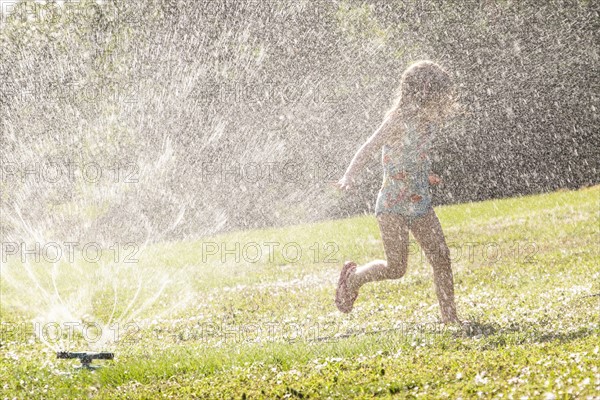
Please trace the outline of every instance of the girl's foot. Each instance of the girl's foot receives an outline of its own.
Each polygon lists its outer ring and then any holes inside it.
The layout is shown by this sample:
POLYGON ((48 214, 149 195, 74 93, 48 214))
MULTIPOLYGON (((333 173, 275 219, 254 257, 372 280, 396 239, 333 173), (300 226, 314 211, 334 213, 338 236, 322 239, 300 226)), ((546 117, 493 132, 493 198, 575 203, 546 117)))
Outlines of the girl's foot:
POLYGON ((449 296, 453 301, 444 301, 440 304, 442 324, 462 324, 457 315, 456 306, 453 300, 453 296, 449 296))
POLYGON ((347 261, 341 271, 336 292, 336 297, 335 302, 338 309, 344 313, 348 313, 352 310, 354 302, 358 295, 358 290, 352 290, 349 285, 348 282, 349 277, 355 272, 357 265, 351 261, 347 261))

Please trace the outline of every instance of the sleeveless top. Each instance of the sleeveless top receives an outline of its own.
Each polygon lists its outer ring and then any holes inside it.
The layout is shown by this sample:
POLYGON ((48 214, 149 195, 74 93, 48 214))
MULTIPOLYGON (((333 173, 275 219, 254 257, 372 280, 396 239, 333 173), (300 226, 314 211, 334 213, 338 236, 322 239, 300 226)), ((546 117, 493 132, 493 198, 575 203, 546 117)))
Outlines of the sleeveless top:
POLYGON ((429 174, 431 166, 429 154, 435 134, 436 126, 430 123, 426 133, 420 136, 414 124, 405 123, 405 130, 399 144, 394 146, 384 145, 382 149, 382 162, 384 170, 383 183, 378 195, 375 210, 376 215, 383 213, 399 214, 408 217, 418 217, 424 215, 431 205, 431 197, 429 189, 429 174))

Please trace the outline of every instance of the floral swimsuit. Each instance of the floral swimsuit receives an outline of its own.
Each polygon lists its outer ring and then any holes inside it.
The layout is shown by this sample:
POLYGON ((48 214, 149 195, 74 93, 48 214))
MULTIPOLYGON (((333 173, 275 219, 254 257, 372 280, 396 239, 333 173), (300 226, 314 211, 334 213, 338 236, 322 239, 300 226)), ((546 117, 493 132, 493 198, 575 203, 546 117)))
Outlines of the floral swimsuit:
POLYGON ((406 133, 403 137, 399 146, 394 148, 387 145, 383 145, 382 158, 384 172, 383 183, 377 198, 375 210, 376 215, 384 213, 400 214, 411 220, 426 214, 431 205, 431 196, 429 190, 429 175, 431 164, 429 153, 434 136, 434 126, 430 125, 426 134, 420 136, 413 124, 406 124, 406 133))

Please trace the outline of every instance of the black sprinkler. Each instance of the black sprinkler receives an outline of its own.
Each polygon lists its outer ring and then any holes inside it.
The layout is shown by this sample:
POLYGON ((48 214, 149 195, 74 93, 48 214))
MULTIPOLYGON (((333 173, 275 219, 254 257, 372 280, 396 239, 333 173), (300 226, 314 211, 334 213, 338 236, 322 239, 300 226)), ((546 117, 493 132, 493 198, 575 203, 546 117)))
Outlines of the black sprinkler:
POLYGON ((102 352, 98 353, 76 352, 67 352, 63 351, 61 352, 57 352, 57 359, 79 359, 81 362, 81 369, 87 369, 91 370, 97 368, 96 366, 92 366, 91 364, 94 359, 99 360, 114 360, 114 353, 102 352))

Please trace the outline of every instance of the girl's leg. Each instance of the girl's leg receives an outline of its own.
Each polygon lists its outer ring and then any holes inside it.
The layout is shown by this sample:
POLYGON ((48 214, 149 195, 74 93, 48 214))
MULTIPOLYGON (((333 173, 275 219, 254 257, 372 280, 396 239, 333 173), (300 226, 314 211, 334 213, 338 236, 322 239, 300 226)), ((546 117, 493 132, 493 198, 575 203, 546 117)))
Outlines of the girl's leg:
POLYGON ((450 257, 450 253, 438 218, 432 207, 425 216, 415 219, 412 223, 410 229, 416 239, 425 253, 432 266, 436 291, 441 310, 443 323, 460 322, 457 317, 456 308, 454 298, 454 288, 450 257))
POLYGON ((368 282, 390 279, 399 279, 405 274, 407 266, 409 227, 406 219, 400 215, 392 214, 381 214, 377 217, 384 246, 385 255, 387 260, 375 260, 361 267, 357 268, 355 273, 349 276, 348 283, 351 289, 356 291, 363 285, 368 282))

